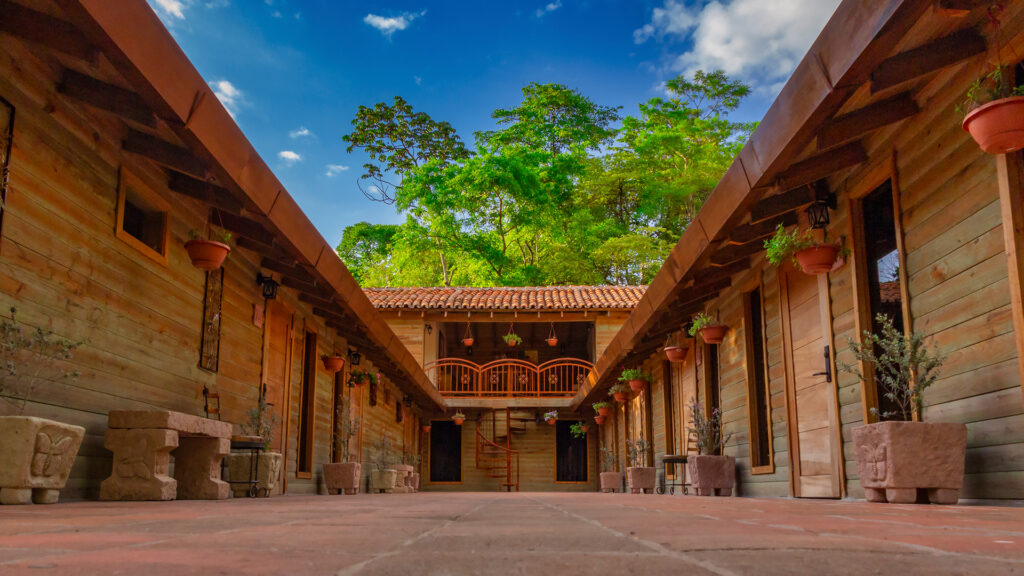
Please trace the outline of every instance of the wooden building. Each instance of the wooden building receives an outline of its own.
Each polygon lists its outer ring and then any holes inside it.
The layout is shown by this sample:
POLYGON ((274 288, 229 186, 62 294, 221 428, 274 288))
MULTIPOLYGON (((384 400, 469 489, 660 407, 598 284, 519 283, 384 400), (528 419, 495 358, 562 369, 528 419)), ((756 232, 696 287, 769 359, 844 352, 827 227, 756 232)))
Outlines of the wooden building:
MULTIPOLYGON (((59 336, 84 341, 64 368, 81 373, 76 379, 36 385, 23 412, 84 426, 87 433, 64 497, 96 497, 100 481, 111 473, 111 454, 102 446, 108 410, 161 408, 242 423, 262 392, 281 420, 272 446, 286 454, 284 489, 289 493, 317 491, 322 463, 332 461, 340 398, 352 395, 352 411, 363 421, 358 452, 368 465, 372 443, 386 434, 397 451, 419 452, 419 415, 443 411, 443 401, 420 366, 374 309, 338 257, 265 164, 144 0, 0 0, 0 192, 0 309, 7 320, 13 306, 21 323, 54 330, 59 336), (222 269, 207 273, 192 266, 184 248, 192 230, 203 236, 220 230, 231 231, 233 250, 222 269), (355 352, 362 356, 361 368, 382 374, 376 390, 345 386, 355 352), (332 378, 319 359, 330 352, 350 358, 345 370, 332 378), (269 277, 281 285, 274 299, 266 299, 256 278, 269 277)), ((0 414, 10 413, 16 404, 0 397, 0 414)))
POLYGON ((620 451, 626 437, 652 438, 656 455, 688 452, 689 399, 723 411, 725 430, 733 435, 724 452, 738 458, 737 487, 740 495, 832 498, 863 497, 853 458, 851 429, 874 419, 870 409, 880 405, 879 390, 836 368, 856 362, 847 343, 872 326, 874 314, 887 312, 905 332, 920 331, 947 356, 938 381, 925 393, 922 420, 965 423, 969 433, 963 499, 1024 499, 1024 441, 1022 265, 1022 154, 988 156, 962 128, 956 105, 971 84, 998 60, 1017 66, 1024 49, 1024 2, 1004 2, 999 29, 992 26, 987 2, 932 0, 846 0, 840 5, 624 325, 597 362, 598 381, 577 393, 577 408, 602 398, 622 366, 643 366, 654 375, 652 386, 617 411, 615 421, 603 427, 602 440, 620 451), (789 266, 766 265, 762 246, 778 225, 806 227, 804 208, 815 202, 832 203, 826 238, 849 248, 850 254, 826 276, 809 276, 789 266), (730 327, 724 343, 715 346, 693 341, 682 331, 697 311, 707 311, 730 327), (668 364, 658 350, 668 341, 690 347, 685 363, 668 364))

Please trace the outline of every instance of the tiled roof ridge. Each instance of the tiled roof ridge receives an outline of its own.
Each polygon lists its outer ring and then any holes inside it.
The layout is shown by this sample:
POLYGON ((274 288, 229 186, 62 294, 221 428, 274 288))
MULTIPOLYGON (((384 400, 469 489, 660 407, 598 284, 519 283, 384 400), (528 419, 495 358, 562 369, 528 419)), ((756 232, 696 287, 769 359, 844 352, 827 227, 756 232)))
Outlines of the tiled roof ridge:
POLYGON ((375 307, 393 309, 505 309, 509 310, 610 309, 629 309, 635 306, 646 290, 647 286, 593 285, 558 285, 552 286, 466 287, 397 287, 363 288, 366 294, 375 307))

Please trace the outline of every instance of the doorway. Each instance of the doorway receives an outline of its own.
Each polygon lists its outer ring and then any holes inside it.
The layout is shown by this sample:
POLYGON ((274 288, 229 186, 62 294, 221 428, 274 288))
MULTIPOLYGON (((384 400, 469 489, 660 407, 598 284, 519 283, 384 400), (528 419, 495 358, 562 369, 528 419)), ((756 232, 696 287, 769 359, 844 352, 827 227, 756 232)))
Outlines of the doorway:
POLYGON ((457 425, 451 420, 432 422, 430 434, 430 482, 435 483, 461 483, 462 457, 462 426, 457 425))
POLYGON ((558 420, 555 427, 556 451, 556 482, 588 482, 588 466, 587 435, 580 438, 573 436, 571 430, 574 421, 558 420))

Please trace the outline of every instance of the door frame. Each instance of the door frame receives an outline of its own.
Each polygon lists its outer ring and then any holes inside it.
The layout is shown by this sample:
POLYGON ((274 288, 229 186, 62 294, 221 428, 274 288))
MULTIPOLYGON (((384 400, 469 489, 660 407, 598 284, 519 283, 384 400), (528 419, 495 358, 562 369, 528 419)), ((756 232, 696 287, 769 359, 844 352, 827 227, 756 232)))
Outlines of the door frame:
MULTIPOLYGON (((287 340, 285 344, 285 367, 283 389, 284 404, 282 408, 281 437, 281 449, 284 460, 287 464, 288 456, 291 405, 290 407, 292 376, 293 346, 293 333, 295 318, 295 310, 286 303, 276 300, 265 300, 264 309, 264 321, 260 386, 260 394, 266 395, 270 340, 268 334, 272 321, 273 309, 278 308, 288 317, 287 326, 285 333, 287 340)), ((281 471, 282 493, 287 493, 287 466, 281 471)))

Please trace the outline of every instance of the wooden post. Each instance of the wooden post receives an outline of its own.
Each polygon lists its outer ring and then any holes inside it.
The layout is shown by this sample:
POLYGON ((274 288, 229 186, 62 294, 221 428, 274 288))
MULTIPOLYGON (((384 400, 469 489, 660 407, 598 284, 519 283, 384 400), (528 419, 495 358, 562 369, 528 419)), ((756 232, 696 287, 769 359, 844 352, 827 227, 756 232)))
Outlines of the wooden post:
POLYGON ((1004 241, 1008 267, 1008 282, 1010 293, 1019 370, 1022 389, 1022 401, 1024 401, 1024 303, 1024 236, 1024 164, 1020 153, 997 155, 996 160, 1004 241))

